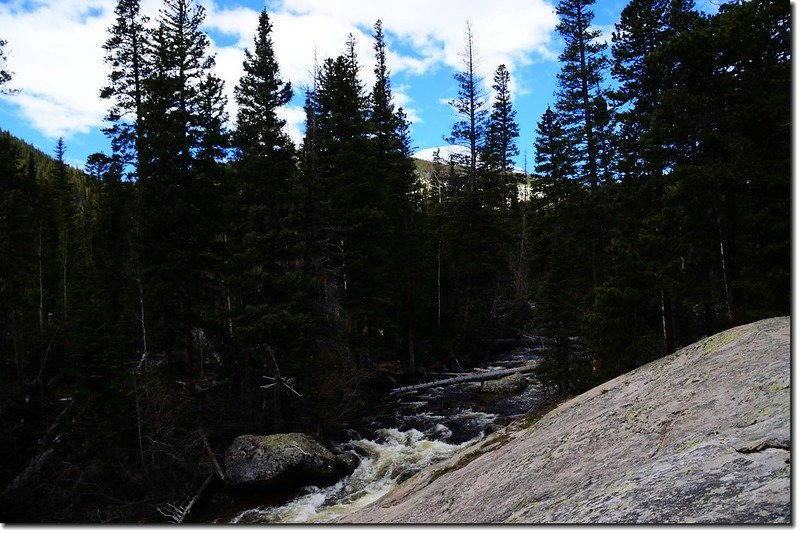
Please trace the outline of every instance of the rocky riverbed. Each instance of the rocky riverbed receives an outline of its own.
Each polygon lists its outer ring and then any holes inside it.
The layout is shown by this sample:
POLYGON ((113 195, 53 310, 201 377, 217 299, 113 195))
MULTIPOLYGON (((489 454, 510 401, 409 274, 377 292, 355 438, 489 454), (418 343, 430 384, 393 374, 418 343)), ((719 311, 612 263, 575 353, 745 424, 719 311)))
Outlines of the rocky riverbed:
POLYGON ((425 381, 435 381, 458 375, 499 371, 512 374, 503 379, 428 388, 408 393, 391 395, 372 407, 368 416, 342 431, 342 439, 330 446, 336 457, 357 454, 359 462, 354 471, 337 482, 315 484, 313 478, 324 472, 325 458, 329 453, 307 443, 294 442, 300 435, 260 437, 243 435, 231 446, 226 457, 226 470, 233 470, 232 482, 252 486, 252 490, 223 490, 212 495, 194 519, 200 522, 227 523, 258 523, 327 522, 360 508, 388 493, 395 486, 425 468, 448 458, 515 420, 531 409, 553 401, 553 392, 541 386, 529 370, 541 358, 541 344, 533 342, 487 359, 480 368, 427 375, 425 381), (297 480, 301 478, 309 480, 305 488, 294 483, 282 493, 267 487, 271 483, 266 479, 297 480), (276 448, 286 448, 285 457, 275 460, 276 448), (525 377, 516 371, 528 368, 525 377), (266 446, 270 439, 281 441, 266 446), (320 458, 309 462, 311 456, 320 458))

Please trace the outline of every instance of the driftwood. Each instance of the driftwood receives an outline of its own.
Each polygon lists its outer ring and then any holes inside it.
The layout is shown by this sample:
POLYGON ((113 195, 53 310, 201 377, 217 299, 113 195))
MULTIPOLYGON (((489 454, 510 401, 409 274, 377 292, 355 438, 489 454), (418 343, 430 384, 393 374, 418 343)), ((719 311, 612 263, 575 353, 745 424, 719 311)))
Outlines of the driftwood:
POLYGON ((390 394, 399 394, 435 387, 452 385, 460 383, 485 381, 490 380, 497 379, 518 373, 531 373, 536 368, 537 364, 530 364, 519 367, 508 369, 461 375, 451 378, 413 385, 396 388, 391 391, 390 394))
POLYGON ((204 431, 200 430, 200 435, 204 445, 205 450, 213 465, 216 472, 219 476, 220 480, 225 481, 225 476, 211 448, 206 435, 204 431))
MULTIPOLYGON (((32 458, 28 466, 18 475, 14 479, 0 494, 0 500, 2 500, 9 494, 25 484, 36 474, 42 469, 54 451, 53 447, 46 449, 32 458)), ((68 412, 75 402, 73 399, 62 411, 48 429, 44 436, 38 440, 38 444, 47 446, 51 436, 58 427, 59 422, 64 415, 68 412)))
POLYGON ((4 501, 8 495, 12 494, 16 490, 27 483, 35 474, 39 472, 49 459, 54 452, 54 448, 49 448, 32 459, 28 467, 13 480, 0 494, 0 501, 4 501))
POLYGON ((215 474, 211 473, 206 479, 194 496, 186 506, 167 504, 163 509, 159 507, 157 510, 164 516, 170 519, 173 523, 180 524, 184 523, 185 519, 189 514, 196 503, 214 478, 215 474))

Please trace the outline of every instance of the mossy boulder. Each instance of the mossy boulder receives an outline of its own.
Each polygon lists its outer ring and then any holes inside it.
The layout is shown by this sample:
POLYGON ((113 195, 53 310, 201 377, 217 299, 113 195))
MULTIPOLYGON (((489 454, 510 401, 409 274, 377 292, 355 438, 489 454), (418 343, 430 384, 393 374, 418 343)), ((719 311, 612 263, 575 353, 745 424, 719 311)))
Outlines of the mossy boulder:
POLYGON ((244 435, 237 437, 225 453, 226 479, 231 486, 279 486, 328 485, 353 472, 358 463, 358 458, 353 453, 335 454, 321 444, 303 433, 290 433, 264 436, 244 435))

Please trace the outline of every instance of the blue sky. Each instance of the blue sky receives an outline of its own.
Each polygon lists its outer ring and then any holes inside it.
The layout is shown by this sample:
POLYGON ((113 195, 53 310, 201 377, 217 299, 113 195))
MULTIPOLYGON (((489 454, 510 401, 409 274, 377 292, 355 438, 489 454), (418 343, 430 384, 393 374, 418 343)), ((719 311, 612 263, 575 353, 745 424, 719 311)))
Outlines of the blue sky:
MULTIPOLYGON (((520 129, 518 166, 523 167, 527 153, 529 169, 533 163, 532 145, 536 123, 553 99, 561 43, 555 29, 554 0, 296 0, 198 0, 207 10, 206 26, 217 61, 216 73, 225 80, 231 117, 235 116, 232 92, 241 74, 244 47, 251 48, 259 11, 266 6, 274 24, 273 41, 282 73, 295 87, 295 99, 282 111, 290 133, 299 143, 302 129, 303 88, 310 82, 315 52, 319 60, 342 53, 348 33, 355 34, 365 84, 372 83, 372 25, 379 18, 383 20, 396 103, 403 106, 411 118, 413 143, 418 150, 443 145, 455 118, 446 102, 458 93, 452 74, 460 68, 466 22, 472 25, 487 90, 496 67, 503 62, 511 72, 513 97, 520 129)), ((107 29, 113 22, 114 0, 0 0, 0 38, 7 40, 8 67, 15 75, 11 85, 19 93, 0 97, 0 127, 51 154, 59 136, 65 138, 68 162, 81 168, 88 154, 110 148, 101 130, 108 103, 97 96, 109 73, 102 59, 107 29)), ((607 39, 624 5, 624 0, 597 0, 594 24, 607 39)), ((161 5, 160 0, 142 0, 142 11, 154 20, 161 5)))

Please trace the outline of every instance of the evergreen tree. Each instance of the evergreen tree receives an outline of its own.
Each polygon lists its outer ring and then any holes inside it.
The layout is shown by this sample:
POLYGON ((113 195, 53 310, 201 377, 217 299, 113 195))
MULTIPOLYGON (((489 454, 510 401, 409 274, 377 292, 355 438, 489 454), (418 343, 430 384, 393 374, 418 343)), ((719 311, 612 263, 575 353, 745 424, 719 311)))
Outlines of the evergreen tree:
POLYGON ((317 223, 324 250, 320 253, 325 259, 324 271, 328 280, 341 296, 341 303, 347 315, 343 316, 348 334, 355 339, 376 334, 370 327, 371 314, 374 308, 371 272, 385 266, 385 249, 379 244, 387 224, 380 206, 382 187, 375 189, 371 173, 374 153, 369 135, 369 101, 358 75, 359 67, 354 50, 354 38, 350 35, 345 53, 334 59, 326 59, 317 75, 316 89, 311 97, 314 103, 309 108, 313 114, 306 130, 306 146, 312 138, 315 147, 316 175, 312 178, 316 199, 322 203, 317 223))
POLYGON ((563 123, 571 138, 572 143, 578 148, 580 179, 595 189, 598 185, 603 174, 602 161, 602 138, 598 128, 597 104, 602 95, 599 88, 607 62, 604 52, 606 45, 598 40, 601 32, 591 27, 594 16, 591 7, 595 0, 560 0, 556 12, 560 20, 557 30, 565 42, 565 47, 559 58, 562 64, 558 77, 558 90, 556 107, 563 123))
POLYGON ((218 234, 215 185, 219 180, 217 161, 222 152, 225 135, 220 129, 225 120, 221 84, 212 73, 214 58, 206 53, 210 44, 201 26, 205 18, 205 9, 189 0, 166 0, 151 41, 152 73, 145 81, 144 111, 140 119, 140 140, 148 147, 139 172, 139 186, 141 190, 141 248, 145 298, 160 313, 152 319, 160 327, 151 329, 155 343, 166 353, 168 361, 176 367, 189 392, 193 390, 193 329, 199 327, 214 314, 213 302, 217 293, 218 276, 213 272, 212 238, 218 234))
POLYGON ((149 37, 145 26, 149 19, 140 14, 140 0, 118 0, 115 12, 117 17, 115 23, 109 30, 109 37, 103 45, 105 52, 105 62, 110 67, 109 84, 101 90, 100 98, 112 100, 106 119, 111 125, 104 130, 105 134, 111 138, 112 148, 118 159, 125 165, 133 166, 130 176, 135 177, 140 170, 141 164, 140 157, 143 149, 140 131, 144 110, 145 89, 144 85, 150 74, 149 37))
POLYGON ((514 158, 520 154, 515 140, 519 135, 519 127, 516 121, 516 113, 512 105, 510 87, 510 74, 504 64, 500 65, 495 72, 493 88, 495 92, 495 98, 486 126, 486 133, 485 144, 482 151, 482 157, 485 162, 484 183, 482 187, 485 191, 486 203, 504 209, 517 199, 519 179, 514 172, 514 158))
MULTIPOLYGON (((233 134, 234 160, 234 186, 230 204, 232 225, 226 233, 228 248, 228 290, 232 301, 230 333, 239 348, 238 372, 243 415, 251 416, 254 409, 253 400, 257 397, 254 370, 268 368, 271 353, 286 375, 296 375, 303 368, 305 356, 302 338, 298 333, 308 326, 308 282, 295 266, 298 258, 302 257, 301 238, 296 228, 299 224, 297 179, 294 164, 294 146, 285 131, 285 121, 278 117, 278 109, 288 103, 292 95, 291 85, 281 79, 272 44, 272 25, 266 11, 261 11, 253 51, 245 50, 244 73, 235 90, 238 107, 237 126, 233 134)), ((279 427, 281 407, 275 405, 273 421, 279 427)))
POLYGON ((0 270, 3 280, 0 286, 0 343, 4 352, 13 358, 14 377, 9 382, 22 382, 26 376, 28 367, 32 365, 31 350, 36 329, 35 311, 30 304, 30 298, 25 296, 37 287, 36 275, 38 259, 37 246, 37 215, 36 210, 38 187, 35 177, 27 176, 19 153, 8 134, 0 131, 0 211, 3 215, 0 219, 0 270))
POLYGON ((502 322, 501 317, 508 317, 510 248, 513 229, 506 220, 504 177, 501 170, 506 165, 511 144, 503 144, 502 128, 507 141, 513 139, 513 116, 509 107, 497 112, 492 146, 487 144, 487 134, 489 110, 477 70, 478 57, 471 28, 468 23, 465 48, 462 54, 464 70, 453 75, 460 86, 458 97, 450 102, 457 114, 448 142, 464 147, 464 155, 453 155, 442 208, 441 227, 446 284, 452 284, 448 312, 452 318, 450 337, 455 339, 458 349, 467 354, 475 352, 482 342, 494 335, 502 322), (492 165, 491 157, 497 158, 492 165))
MULTIPOLYGON (((402 109, 395 109, 392 99, 390 75, 386 62, 386 48, 381 20, 375 23, 375 45, 376 62, 374 70, 376 80, 373 86, 369 118, 375 146, 375 162, 372 170, 375 182, 376 206, 381 206, 385 214, 388 229, 386 237, 380 245, 386 250, 385 268, 375 273, 378 307, 387 310, 379 326, 384 332, 383 337, 396 346, 405 344, 408 357, 408 369, 413 372, 416 360, 414 341, 416 324, 415 313, 415 288, 418 283, 418 271, 415 265, 415 251, 416 230, 414 214, 418 204, 414 163, 410 157, 409 123, 402 109)), ((390 346, 383 346, 383 352, 394 353, 390 346)))
POLYGON ((548 106, 537 126, 535 144, 535 170, 537 174, 536 181, 538 191, 547 204, 557 204, 564 201, 571 193, 572 186, 570 181, 575 173, 575 157, 574 148, 557 114, 548 106))
MULTIPOLYGON (((672 296, 676 286, 670 282, 675 268, 675 248, 670 236, 670 228, 665 226, 666 219, 661 215, 663 198, 667 184, 663 150, 651 127, 656 106, 663 92, 667 89, 665 73, 650 60, 653 53, 687 28, 698 15, 692 11, 693 2, 684 0, 633 0, 623 10, 612 37, 613 74, 619 83, 611 98, 614 103, 618 154, 617 168, 622 178, 618 199, 617 235, 614 248, 625 252, 615 256, 626 259, 636 255, 640 271, 634 274, 628 265, 624 267, 613 266, 620 274, 609 279, 604 291, 616 291, 625 278, 624 272, 636 276, 649 276, 652 290, 642 287, 636 302, 631 304, 637 311, 638 320, 620 325, 625 329, 638 322, 634 329, 640 333, 627 335, 628 341, 634 343, 634 349, 644 351, 643 347, 635 344, 637 336, 651 336, 653 331, 662 330, 663 342, 661 353, 671 353, 675 348, 672 296), (645 324, 641 319, 653 315, 653 323, 645 324)), ((612 359, 630 348, 609 344, 602 350, 612 359)), ((598 322, 594 330, 606 337, 613 335, 611 324, 598 322)), ((597 318, 619 311, 597 311, 597 318)), ((629 279, 623 283, 635 283, 629 279)))
POLYGON ((774 276, 772 282, 786 287, 787 230, 788 142, 788 75, 789 53, 788 10, 778 2, 764 1, 751 4, 732 3, 709 20, 700 20, 652 53, 653 66, 667 72, 666 86, 655 110, 652 135, 660 141, 670 172, 663 213, 674 232, 681 268, 672 277, 681 288, 681 306, 703 309, 694 320, 701 325, 683 329, 691 336, 713 333, 729 324, 742 322, 749 311, 760 307, 759 316, 786 311, 785 301, 774 292, 757 290, 764 276, 774 276), (757 206, 770 205, 766 211, 757 206))
POLYGON ((56 220, 59 236, 58 254, 60 278, 61 312, 61 317, 67 320, 69 303, 69 280, 71 276, 73 253, 75 202, 74 185, 70 183, 67 174, 67 165, 65 160, 66 145, 62 137, 57 140, 54 152, 56 159, 53 181, 57 202, 56 220))
POLYGON ((528 205, 528 268, 530 272, 530 298, 533 304, 532 322, 535 329, 549 338, 545 358, 538 371, 540 379, 556 386, 564 392, 581 390, 586 382, 586 368, 576 354, 571 340, 580 334, 580 320, 586 305, 587 283, 591 283, 591 255, 587 249, 586 234, 592 231, 591 221, 586 215, 589 191, 574 179, 575 171, 576 149, 556 113, 549 106, 538 123, 535 144, 535 178, 532 195, 528 205))
POLYGON ((234 91, 238 108, 234 145, 239 157, 269 157, 281 152, 291 153, 291 144, 284 130, 286 122, 278 117, 277 112, 280 107, 288 104, 292 96, 291 84, 282 80, 279 74, 279 67, 274 53, 271 34, 273 26, 265 9, 260 15, 252 53, 248 48, 244 50, 245 59, 243 65, 245 73, 234 91))
POLYGON ((488 111, 488 106, 485 93, 482 87, 483 80, 477 71, 479 59, 471 26, 468 22, 466 28, 466 42, 465 47, 461 54, 463 70, 454 74, 454 78, 458 84, 458 96, 449 102, 456 112, 457 120, 454 124, 450 136, 445 140, 451 144, 466 147, 467 153, 455 155, 457 163, 465 169, 466 175, 464 187, 469 193, 474 194, 477 190, 478 173, 480 165, 479 154, 485 142, 486 126, 488 111))
MULTIPOLYGON (((565 41, 565 47, 559 58, 562 64, 558 77, 556 112, 572 147, 571 163, 575 172, 573 179, 580 185, 569 192, 565 205, 554 214, 554 221, 559 230, 561 241, 571 243, 573 257, 569 277, 571 285, 569 300, 580 324, 586 312, 597 303, 597 289, 605 280, 609 270, 608 257, 605 252, 609 242, 614 212, 612 205, 615 189, 613 178, 612 144, 610 136, 611 116, 601 85, 608 62, 605 53, 606 45, 599 41, 600 31, 591 28, 594 15, 592 10, 593 0, 562 0, 557 7, 560 22, 557 29, 565 41)), ((559 255, 552 261, 562 261, 567 259, 559 255)), ((577 329, 572 329, 572 336, 582 333, 577 329)))

